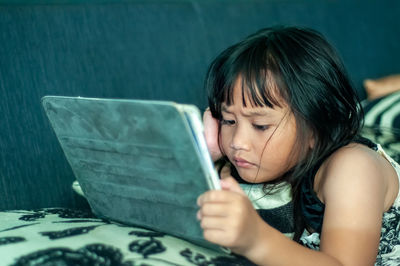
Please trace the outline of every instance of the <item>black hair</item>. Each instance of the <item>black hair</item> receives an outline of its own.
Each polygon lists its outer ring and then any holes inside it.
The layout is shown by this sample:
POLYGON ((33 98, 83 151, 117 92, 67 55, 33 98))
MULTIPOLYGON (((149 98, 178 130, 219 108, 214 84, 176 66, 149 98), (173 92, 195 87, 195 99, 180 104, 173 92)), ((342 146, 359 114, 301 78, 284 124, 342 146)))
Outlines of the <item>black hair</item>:
POLYGON ((299 240, 305 226, 298 202, 300 192, 300 186, 305 176, 323 159, 339 148, 353 141, 359 133, 363 120, 362 110, 356 93, 337 52, 319 32, 306 28, 282 26, 276 26, 263 29, 225 50, 213 61, 208 70, 205 82, 205 87, 208 92, 209 107, 214 118, 221 121, 222 117, 221 110, 222 103, 229 105, 233 103, 233 87, 240 76, 242 80, 242 100, 244 106, 270 107, 281 106, 283 100, 295 117, 298 134, 296 144, 299 163, 273 182, 275 185, 286 181, 291 185, 294 205, 295 240, 299 240), (314 143, 312 150, 306 144, 312 136, 314 143))

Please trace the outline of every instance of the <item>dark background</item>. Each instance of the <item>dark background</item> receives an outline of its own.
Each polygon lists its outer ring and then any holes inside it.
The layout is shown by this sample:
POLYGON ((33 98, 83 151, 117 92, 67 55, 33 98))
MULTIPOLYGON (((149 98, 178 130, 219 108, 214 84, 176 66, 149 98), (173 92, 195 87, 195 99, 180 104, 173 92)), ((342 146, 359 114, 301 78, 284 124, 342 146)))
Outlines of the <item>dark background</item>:
POLYGON ((192 103, 204 109, 206 105, 206 95, 202 88, 207 66, 220 51, 262 27, 280 24, 307 26, 320 31, 336 46, 342 57, 361 98, 365 98, 361 80, 400 72, 400 1, 356 1, 312 0, 296 1, 282 0, 260 1, 254 0, 142 1, 0 1, 0 209, 24 209, 56 206, 83 207, 70 188, 74 177, 40 104, 40 99, 45 95, 59 95, 97 97, 155 99, 192 103))

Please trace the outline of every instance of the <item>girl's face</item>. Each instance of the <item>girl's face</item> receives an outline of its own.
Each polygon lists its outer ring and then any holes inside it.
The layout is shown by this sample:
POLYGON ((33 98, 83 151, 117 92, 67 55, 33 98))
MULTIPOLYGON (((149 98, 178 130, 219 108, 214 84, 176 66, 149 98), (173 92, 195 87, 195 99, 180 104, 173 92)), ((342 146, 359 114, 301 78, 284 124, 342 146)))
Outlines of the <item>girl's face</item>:
MULTIPOLYGON (((281 107, 275 106, 274 109, 267 107, 253 107, 249 104, 245 107, 242 103, 242 92, 241 79, 239 78, 235 85, 233 93, 233 103, 229 106, 222 103, 222 115, 220 136, 220 140, 223 151, 234 166, 242 179, 248 182, 255 183, 259 183, 271 181, 279 177, 296 164, 296 157, 292 155, 296 142, 296 122, 294 116, 288 107, 281 107)), ((251 103, 246 95, 245 99, 246 103, 251 103)))

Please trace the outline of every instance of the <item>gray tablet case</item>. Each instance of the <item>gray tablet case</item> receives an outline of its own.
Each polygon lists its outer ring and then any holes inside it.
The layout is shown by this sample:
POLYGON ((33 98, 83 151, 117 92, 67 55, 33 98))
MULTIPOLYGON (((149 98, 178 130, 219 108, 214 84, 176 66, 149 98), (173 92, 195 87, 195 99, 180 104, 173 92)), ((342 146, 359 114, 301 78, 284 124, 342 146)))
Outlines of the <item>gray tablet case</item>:
POLYGON ((193 133, 201 131, 201 122, 199 110, 193 106, 181 105, 171 102, 136 100, 99 99, 75 97, 45 96, 42 100, 42 104, 70 165, 93 212, 100 217, 126 224, 140 226, 171 234, 211 248, 217 247, 202 239, 202 231, 196 218, 197 209, 196 200, 199 195, 211 188, 218 188, 218 178, 213 168, 208 152, 204 152, 205 142, 202 135, 196 137, 193 133))

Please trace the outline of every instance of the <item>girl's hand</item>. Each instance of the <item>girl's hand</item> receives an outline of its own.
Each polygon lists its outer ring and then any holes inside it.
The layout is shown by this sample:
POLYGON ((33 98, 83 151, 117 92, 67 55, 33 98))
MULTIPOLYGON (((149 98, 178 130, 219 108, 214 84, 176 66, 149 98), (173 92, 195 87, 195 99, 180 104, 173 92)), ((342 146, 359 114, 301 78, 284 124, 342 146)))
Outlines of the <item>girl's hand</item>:
POLYGON ((216 244, 226 247, 239 254, 246 256, 250 255, 256 248, 259 243, 259 239, 262 235, 260 231, 266 225, 253 207, 250 201, 238 184, 231 176, 221 180, 222 190, 214 190, 206 192, 198 198, 198 204, 200 207, 198 214, 198 218, 201 222, 201 226, 203 230, 203 234, 205 239, 216 244))
POLYGON ((208 149, 210 153, 212 160, 215 161, 222 157, 222 155, 218 142, 218 121, 214 118, 212 116, 211 112, 208 108, 204 113, 203 115, 204 131, 206 141, 208 149))

